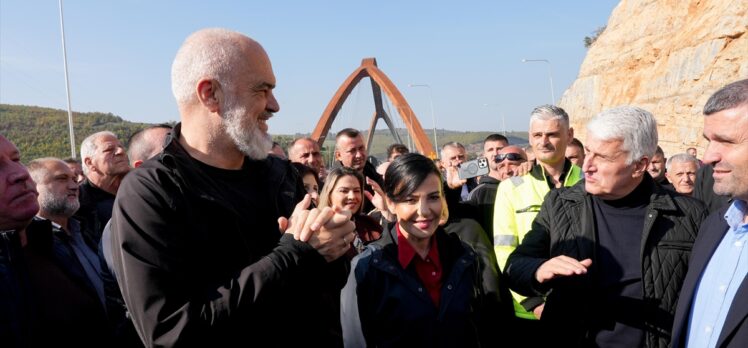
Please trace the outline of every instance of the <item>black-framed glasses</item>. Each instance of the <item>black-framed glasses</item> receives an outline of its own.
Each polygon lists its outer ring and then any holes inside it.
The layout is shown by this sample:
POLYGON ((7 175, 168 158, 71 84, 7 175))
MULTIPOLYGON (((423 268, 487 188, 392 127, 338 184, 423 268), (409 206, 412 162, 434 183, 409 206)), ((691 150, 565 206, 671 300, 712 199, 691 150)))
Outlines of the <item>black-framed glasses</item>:
POLYGON ((518 153, 507 153, 505 154, 499 154, 494 157, 494 162, 496 163, 500 163, 506 159, 510 160, 511 161, 524 161, 524 159, 522 155, 518 153))

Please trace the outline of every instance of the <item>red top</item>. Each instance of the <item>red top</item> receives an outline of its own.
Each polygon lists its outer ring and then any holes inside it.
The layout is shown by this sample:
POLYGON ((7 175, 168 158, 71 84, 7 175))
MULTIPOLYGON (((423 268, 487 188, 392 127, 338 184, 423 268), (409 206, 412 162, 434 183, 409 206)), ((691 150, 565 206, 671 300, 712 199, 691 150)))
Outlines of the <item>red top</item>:
POLYGON ((434 304, 439 308, 440 295, 442 280, 442 266, 440 261, 436 238, 431 237, 431 246, 425 260, 421 257, 407 240, 400 230, 399 224, 397 224, 398 250, 398 259, 401 266, 406 270, 410 263, 414 263, 414 266, 419 278, 428 292, 434 304))

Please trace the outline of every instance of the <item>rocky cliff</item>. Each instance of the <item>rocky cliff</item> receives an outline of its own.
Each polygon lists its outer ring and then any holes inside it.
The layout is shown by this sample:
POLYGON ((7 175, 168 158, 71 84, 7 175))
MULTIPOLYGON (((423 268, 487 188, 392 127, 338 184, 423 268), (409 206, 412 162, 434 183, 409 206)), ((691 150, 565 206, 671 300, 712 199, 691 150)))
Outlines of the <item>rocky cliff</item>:
POLYGON ((701 113, 703 106, 710 95, 722 86, 730 82, 748 77, 748 0, 622 0, 610 16, 607 27, 589 49, 577 79, 563 95, 559 103, 571 116, 576 135, 584 142, 586 134, 584 126, 589 118, 601 110, 621 105, 636 105, 651 111, 657 119, 660 143, 667 156, 684 151, 687 147, 694 146, 699 149, 699 158, 707 145, 702 136, 703 117, 701 113))

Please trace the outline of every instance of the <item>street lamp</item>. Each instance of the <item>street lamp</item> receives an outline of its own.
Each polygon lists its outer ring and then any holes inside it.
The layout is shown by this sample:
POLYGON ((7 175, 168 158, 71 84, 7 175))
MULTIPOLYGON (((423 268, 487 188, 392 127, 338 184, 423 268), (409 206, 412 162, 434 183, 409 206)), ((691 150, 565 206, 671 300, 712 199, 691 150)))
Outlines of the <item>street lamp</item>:
POLYGON ((59 9, 61 29, 61 33, 63 53, 64 73, 66 86, 67 104, 68 112, 69 132, 69 136, 71 151, 71 156, 74 160, 76 158, 75 139, 74 134, 73 117, 71 104, 67 62, 66 50, 64 28, 62 0, 59 0, 59 9))
POLYGON ((524 63, 531 62, 544 62, 548 64, 548 68, 549 74, 550 84, 551 94, 552 100, 551 105, 555 105, 555 96, 553 84, 552 71, 551 63, 546 59, 522 59, 523 64, 524 63))
MULTIPOLYGON (((505 117, 503 113, 499 112, 499 114, 502 120, 502 125, 503 135, 506 136, 506 135, 505 117)), ((482 105, 485 107, 493 106, 497 106, 498 105, 485 103, 482 105)))
POLYGON ((429 96, 433 126, 434 141, 435 155, 438 155, 439 152, 438 149, 437 134, 433 103, 432 90, 429 84, 410 84, 407 86, 412 87, 424 87, 428 88, 429 92, 429 96))

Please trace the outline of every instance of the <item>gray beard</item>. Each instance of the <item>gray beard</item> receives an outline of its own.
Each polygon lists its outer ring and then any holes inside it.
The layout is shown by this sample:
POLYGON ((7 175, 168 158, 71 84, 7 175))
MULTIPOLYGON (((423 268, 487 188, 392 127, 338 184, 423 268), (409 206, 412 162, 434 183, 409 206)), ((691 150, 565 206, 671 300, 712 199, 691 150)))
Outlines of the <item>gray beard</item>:
POLYGON ((80 205, 79 199, 72 202, 68 201, 66 195, 59 197, 47 193, 47 194, 40 195, 39 201, 40 205, 40 210, 45 212, 50 215, 55 216, 61 216, 70 217, 79 209, 80 205))
POLYGON ((251 119, 247 128, 242 127, 242 118, 246 112, 244 107, 230 107, 223 116, 224 120, 223 125, 227 133, 239 150, 253 160, 262 160, 266 158, 272 146, 272 138, 268 135, 263 133, 258 127, 258 120, 251 119))

